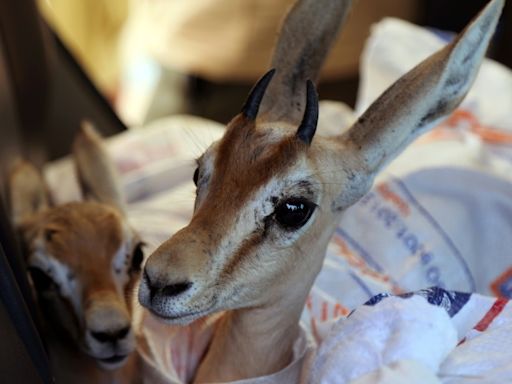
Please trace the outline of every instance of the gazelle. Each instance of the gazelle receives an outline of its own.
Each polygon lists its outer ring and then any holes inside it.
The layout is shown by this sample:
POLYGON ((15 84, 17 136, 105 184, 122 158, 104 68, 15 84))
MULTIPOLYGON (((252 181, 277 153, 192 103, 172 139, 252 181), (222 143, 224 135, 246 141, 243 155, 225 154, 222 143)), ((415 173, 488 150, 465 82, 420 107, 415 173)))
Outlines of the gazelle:
POLYGON ((136 346, 134 332, 132 328, 132 291, 138 279, 143 258, 140 239, 128 223, 123 213, 123 203, 120 192, 115 180, 115 174, 102 146, 101 139, 91 126, 85 124, 74 142, 74 157, 84 195, 92 200, 52 206, 41 174, 29 163, 21 161, 14 167, 10 180, 10 195, 13 221, 20 234, 28 266, 43 317, 44 329, 53 369, 57 383, 131 383, 140 382, 136 378, 137 358, 133 352, 136 346))
POLYGON ((309 291, 321 267, 327 244, 343 212, 367 192, 379 170, 414 139, 452 111, 461 101, 473 82, 504 4, 504 0, 493 0, 453 42, 421 63, 401 78, 377 99, 349 130, 335 137, 315 136, 319 108, 314 85, 309 79, 316 79, 323 60, 349 7, 349 2, 335 1, 304 0, 298 2, 286 19, 272 65, 277 70, 268 72, 254 87, 240 114, 230 122, 222 139, 212 144, 198 160, 194 178, 197 188, 194 214, 189 224, 161 245, 149 258, 145 266, 139 292, 139 301, 155 315, 170 324, 183 325, 219 311, 226 311, 218 323, 212 340, 195 378, 195 382, 224 382, 272 374, 286 367, 293 358, 293 344, 300 332, 299 318, 309 291))

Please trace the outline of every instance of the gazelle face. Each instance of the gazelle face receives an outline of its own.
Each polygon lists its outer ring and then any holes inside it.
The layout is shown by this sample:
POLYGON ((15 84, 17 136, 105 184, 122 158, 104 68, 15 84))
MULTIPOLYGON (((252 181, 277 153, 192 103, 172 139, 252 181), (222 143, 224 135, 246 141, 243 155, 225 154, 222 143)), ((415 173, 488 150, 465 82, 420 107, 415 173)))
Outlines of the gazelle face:
POLYGON ((142 253, 140 240, 115 209, 103 204, 92 202, 81 202, 50 208, 34 215, 20 227, 22 233, 29 271, 43 311, 47 321, 57 322, 82 350, 106 368, 114 368, 122 364, 135 347, 135 341, 131 326, 131 292, 138 277, 142 260, 142 253))
POLYGON ((241 114, 231 122, 223 139, 211 146, 198 161, 198 167, 194 177, 197 187, 195 212, 189 225, 166 242, 149 258, 139 293, 140 302, 155 314, 171 323, 183 324, 216 311, 266 305, 291 295, 304 296, 304 287, 308 287, 321 267, 324 249, 340 211, 339 205, 334 204, 341 184, 347 184, 349 189, 353 183, 344 172, 335 172, 332 151, 338 152, 341 147, 322 140, 310 145, 295 134, 297 127, 285 124, 258 124, 241 114))
POLYGON ((61 342, 66 340, 96 360, 103 368, 113 369, 122 365, 128 356, 135 348, 135 339, 132 327, 132 291, 138 279, 143 258, 140 239, 128 223, 123 213, 123 205, 112 165, 103 147, 102 140, 90 125, 85 124, 75 139, 73 154, 84 196, 93 200, 52 206, 41 174, 29 163, 21 161, 13 168, 10 179, 10 195, 12 211, 12 220, 20 235, 32 283, 36 291, 45 322, 61 342))

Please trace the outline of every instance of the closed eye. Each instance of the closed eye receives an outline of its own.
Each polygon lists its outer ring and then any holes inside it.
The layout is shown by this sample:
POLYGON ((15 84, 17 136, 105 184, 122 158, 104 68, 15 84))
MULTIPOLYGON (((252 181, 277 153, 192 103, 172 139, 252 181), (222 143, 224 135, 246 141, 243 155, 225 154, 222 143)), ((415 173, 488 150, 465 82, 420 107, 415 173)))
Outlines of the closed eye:
POLYGON ((56 287, 54 280, 46 273, 41 269, 37 267, 29 267, 28 270, 31 279, 33 283, 36 290, 41 293, 41 292, 48 291, 56 287))

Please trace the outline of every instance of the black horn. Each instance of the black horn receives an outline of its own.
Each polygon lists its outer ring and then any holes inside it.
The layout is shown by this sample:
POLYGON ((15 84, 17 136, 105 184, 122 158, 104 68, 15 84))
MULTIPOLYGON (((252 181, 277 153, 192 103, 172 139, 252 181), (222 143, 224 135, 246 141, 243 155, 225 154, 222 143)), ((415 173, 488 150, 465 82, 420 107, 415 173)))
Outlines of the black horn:
POLYGON ((258 113, 259 107, 264 95, 267 88, 275 72, 275 69, 271 69, 260 79, 252 89, 243 107, 242 108, 242 112, 244 116, 251 120, 255 119, 258 113))
POLYGON ((307 84, 306 105, 304 114, 303 119, 298 129, 296 134, 299 139, 308 145, 312 142, 317 126, 319 109, 318 104, 318 96, 314 85, 312 81, 308 79, 307 84))

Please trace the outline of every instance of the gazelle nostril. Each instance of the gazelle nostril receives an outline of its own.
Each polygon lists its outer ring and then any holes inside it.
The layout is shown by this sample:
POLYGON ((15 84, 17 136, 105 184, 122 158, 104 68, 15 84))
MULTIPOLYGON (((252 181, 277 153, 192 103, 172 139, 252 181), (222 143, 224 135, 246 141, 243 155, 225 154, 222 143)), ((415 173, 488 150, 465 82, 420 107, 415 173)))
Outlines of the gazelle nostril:
POLYGON ((127 336, 127 335, 130 331, 130 326, 128 326, 118 330, 108 331, 90 331, 91 336, 101 343, 112 342, 114 342, 127 336))
POLYGON ((103 343, 111 341, 112 338, 110 333, 108 332, 103 332, 91 331, 90 333, 92 337, 93 337, 98 341, 103 343))
POLYGON ((165 285, 165 279, 159 278, 153 274, 149 271, 148 273, 148 266, 145 267, 143 274, 143 280, 146 287, 149 293, 150 302, 151 300, 152 302, 155 296, 172 297, 177 296, 186 291, 192 286, 192 282, 187 281, 171 284, 165 285))
POLYGON ((130 330, 130 327, 128 326, 126 327, 121 329, 117 331, 116 335, 115 335, 117 339, 121 339, 127 336, 130 330))
POLYGON ((165 286, 161 291, 162 295, 171 297, 176 296, 186 291, 192 286, 192 282, 181 282, 183 283, 179 283, 165 286))
POLYGON ((146 269, 144 269, 143 276, 142 278, 145 284, 149 291, 150 299, 152 300, 158 289, 157 287, 153 286, 150 279, 146 269))

